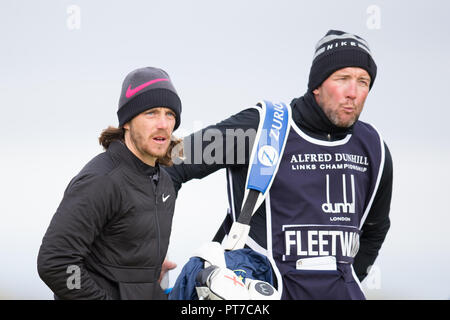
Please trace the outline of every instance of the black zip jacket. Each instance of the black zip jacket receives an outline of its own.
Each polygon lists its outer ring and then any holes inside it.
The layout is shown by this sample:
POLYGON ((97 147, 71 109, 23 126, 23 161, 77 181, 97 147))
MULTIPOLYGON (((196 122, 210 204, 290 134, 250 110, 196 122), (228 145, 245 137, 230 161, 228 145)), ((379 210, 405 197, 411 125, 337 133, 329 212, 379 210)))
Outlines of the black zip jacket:
MULTIPOLYGON (((215 125, 206 128, 189 136, 184 139, 186 160, 182 163, 167 169, 173 180, 176 191, 180 189, 182 184, 192 179, 200 179, 222 168, 227 168, 232 177, 232 185, 229 189, 229 202, 234 204, 234 214, 238 218, 242 204, 250 154, 255 135, 248 135, 245 145, 237 143, 237 138, 227 140, 227 129, 241 129, 245 133, 249 129, 257 130, 259 122, 259 112, 255 109, 250 107, 215 125), (222 153, 223 157, 222 161, 210 164, 194 162, 194 153, 200 144, 203 152, 211 142, 207 140, 200 142, 195 140, 202 137, 207 129, 214 129, 221 133, 224 146, 222 153), (230 162, 226 157, 231 151, 234 155, 234 161, 230 162), (238 154, 245 154, 245 161, 239 162, 238 154), (244 150, 238 150, 242 145, 244 150)), ((356 274, 361 281, 367 276, 368 267, 372 265, 376 258, 390 226, 389 214, 392 190, 393 168, 391 155, 385 143, 385 163, 379 187, 370 211, 362 229, 362 233, 360 237, 360 248, 353 263, 356 274)), ((332 141, 343 139, 353 128, 341 128, 333 125, 319 106, 318 106, 312 93, 308 93, 301 97, 291 102, 293 121, 305 132, 316 139, 332 141)), ((265 249, 267 243, 266 230, 265 205, 261 205, 252 218, 251 222, 250 237, 265 249)), ((222 225, 223 233, 228 233, 231 219, 222 225)))
POLYGON ((162 264, 168 247, 176 196, 170 176, 161 168, 148 166, 141 161, 121 142, 115 140, 106 151, 93 158, 69 184, 43 239, 38 256, 38 271, 41 278, 54 293, 56 299, 166 299, 158 282, 162 264))

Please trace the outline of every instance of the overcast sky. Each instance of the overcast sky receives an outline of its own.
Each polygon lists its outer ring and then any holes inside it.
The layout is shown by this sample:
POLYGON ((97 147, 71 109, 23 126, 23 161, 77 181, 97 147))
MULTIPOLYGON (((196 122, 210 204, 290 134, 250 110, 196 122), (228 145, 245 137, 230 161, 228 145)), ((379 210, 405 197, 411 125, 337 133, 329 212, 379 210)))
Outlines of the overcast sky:
MULTIPOLYGON (((117 125, 116 111, 122 80, 128 72, 139 67, 152 66, 165 69, 170 75, 183 103, 182 123, 177 135, 183 136, 206 125, 215 123, 263 99, 287 101, 305 94, 315 43, 330 29, 339 29, 360 35, 368 41, 378 68, 377 78, 360 119, 374 124, 381 132, 391 151, 394 162, 394 191, 391 212, 392 227, 376 262, 371 282, 364 284, 368 298, 433 299, 450 299, 450 242, 448 236, 450 209, 447 203, 450 177, 450 144, 448 140, 448 121, 450 114, 448 98, 450 7, 449 1, 331 1, 243 0, 139 1, 33 1, 1 0, 0 5, 0 86, 3 138, 1 143, 0 172, 1 215, 0 232, 0 298, 27 299, 52 299, 52 293, 39 278, 36 269, 36 257, 42 238, 69 181, 94 156, 102 151, 96 140, 100 132, 109 125, 117 125)), ((169 255, 180 267, 170 275, 172 283, 194 249, 212 238, 226 211, 225 172, 219 172, 201 181, 192 181, 181 188, 177 204, 169 255)))

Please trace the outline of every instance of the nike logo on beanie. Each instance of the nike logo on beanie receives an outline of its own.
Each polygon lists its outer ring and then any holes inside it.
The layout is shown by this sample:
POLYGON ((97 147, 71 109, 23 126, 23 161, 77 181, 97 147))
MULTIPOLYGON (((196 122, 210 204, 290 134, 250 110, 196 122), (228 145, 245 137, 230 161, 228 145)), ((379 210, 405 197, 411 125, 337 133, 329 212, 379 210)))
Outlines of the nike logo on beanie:
POLYGON ((133 89, 131 89, 131 83, 129 86, 126 92, 126 97, 129 98, 136 94, 136 93, 149 86, 155 83, 163 81, 169 81, 169 79, 159 78, 161 79, 155 79, 142 84, 138 86, 133 89))

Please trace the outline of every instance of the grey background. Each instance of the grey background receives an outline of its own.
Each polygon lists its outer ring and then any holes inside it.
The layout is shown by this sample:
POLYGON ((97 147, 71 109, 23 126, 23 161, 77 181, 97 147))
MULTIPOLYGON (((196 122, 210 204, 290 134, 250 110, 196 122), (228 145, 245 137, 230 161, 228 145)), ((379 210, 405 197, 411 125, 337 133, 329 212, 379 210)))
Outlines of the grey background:
MULTIPOLYGON (((362 284, 369 299, 450 299, 449 247, 448 230, 450 212, 448 203, 450 150, 448 139, 449 105, 448 101, 449 43, 449 1, 316 1, 258 0, 200 1, 22 1, 2 0, 0 4, 0 86, 2 125, 0 168, 0 299, 52 299, 52 293, 39 278, 36 269, 36 258, 42 237, 69 181, 85 163, 102 150, 96 141, 100 131, 110 125, 117 125, 116 110, 122 80, 129 71, 142 66, 159 66, 169 73, 183 102, 182 124, 176 135, 183 136, 206 125, 217 122, 263 99, 289 101, 305 92, 314 45, 330 29, 339 29, 358 34, 369 42, 378 68, 378 76, 367 101, 361 119, 374 124, 382 133, 393 155, 395 171, 394 191, 391 212, 392 226, 369 279, 362 284), (75 16, 66 9, 75 4, 80 10, 80 29, 72 29, 67 24, 75 16), (373 14, 366 9, 375 4, 379 10, 379 28, 372 29, 373 14)), ((180 190, 168 256, 180 266, 170 274, 171 285, 193 251, 213 236, 226 211, 225 172, 219 172, 201 181, 191 181, 180 190)))

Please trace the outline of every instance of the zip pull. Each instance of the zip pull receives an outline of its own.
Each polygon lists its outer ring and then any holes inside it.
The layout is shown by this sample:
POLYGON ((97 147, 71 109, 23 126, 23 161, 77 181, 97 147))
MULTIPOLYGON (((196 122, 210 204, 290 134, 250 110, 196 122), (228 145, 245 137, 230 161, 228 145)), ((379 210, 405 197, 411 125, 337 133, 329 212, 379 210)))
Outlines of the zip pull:
POLYGON ((331 135, 329 132, 327 135, 328 141, 331 141, 331 135))

